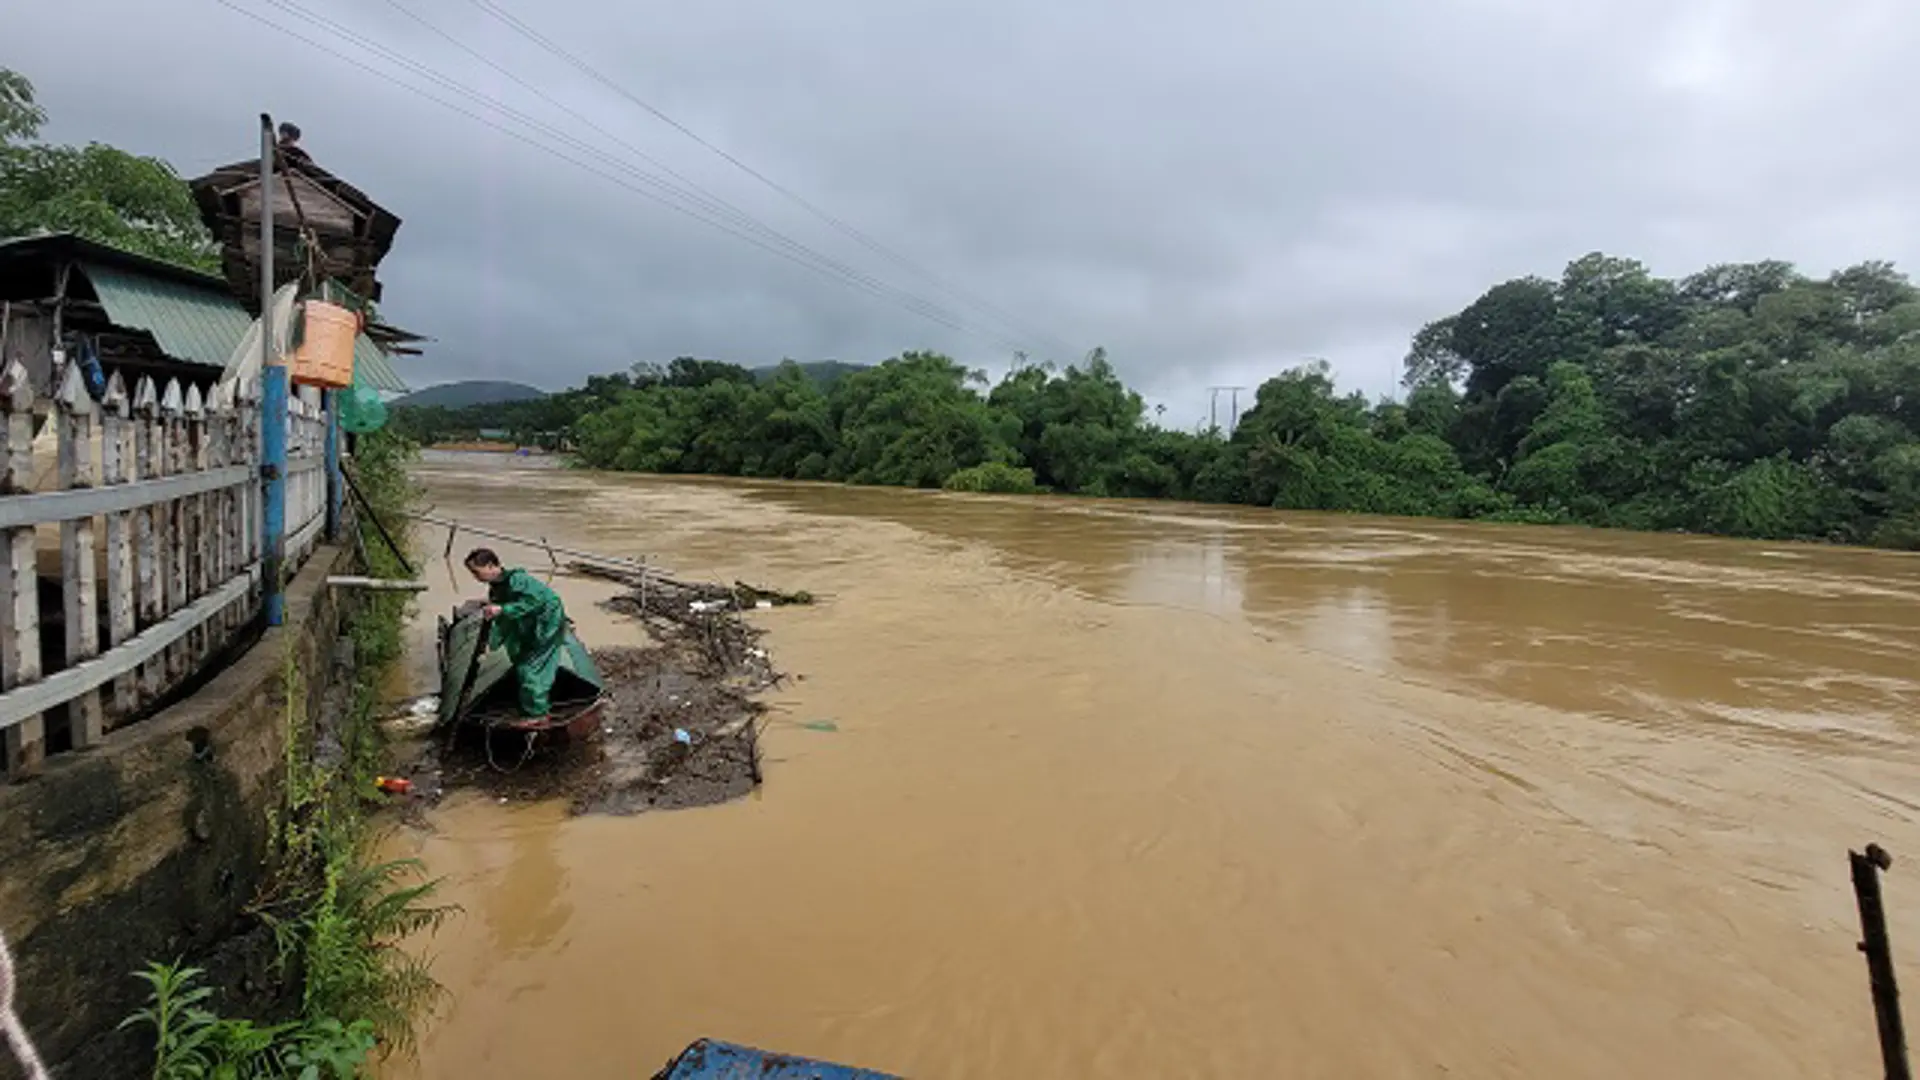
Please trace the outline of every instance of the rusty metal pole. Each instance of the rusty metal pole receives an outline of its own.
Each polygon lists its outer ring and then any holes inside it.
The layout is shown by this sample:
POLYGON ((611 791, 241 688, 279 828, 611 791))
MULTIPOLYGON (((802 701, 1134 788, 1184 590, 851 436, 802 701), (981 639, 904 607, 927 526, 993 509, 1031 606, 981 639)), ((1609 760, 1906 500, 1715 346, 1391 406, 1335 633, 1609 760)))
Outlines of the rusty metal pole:
POLYGON ((1886 1080, 1911 1080, 1896 981, 1880 888, 1879 874, 1891 866, 1891 857, 1879 845, 1869 843, 1863 853, 1849 850, 1852 879, 1861 919, 1862 939, 1857 946, 1866 957, 1886 1080))

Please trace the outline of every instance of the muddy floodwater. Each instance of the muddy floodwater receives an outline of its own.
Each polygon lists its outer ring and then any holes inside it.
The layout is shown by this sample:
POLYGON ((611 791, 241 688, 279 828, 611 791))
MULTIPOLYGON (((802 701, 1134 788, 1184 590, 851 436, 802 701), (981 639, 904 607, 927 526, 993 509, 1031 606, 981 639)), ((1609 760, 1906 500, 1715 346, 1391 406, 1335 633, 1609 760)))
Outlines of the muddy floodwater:
MULTIPOLYGON (((1902 979, 1920 993, 1920 557, 1683 537, 1262 512, 1248 509, 598 475, 482 455, 434 456, 420 469, 438 514, 596 551, 651 555, 680 576, 810 590, 822 603, 758 614, 777 666, 804 678, 768 694, 766 785, 750 798, 713 808, 614 818, 456 796, 395 845, 423 856, 464 911, 430 946, 452 1001, 425 1027, 418 1061, 390 1066, 391 1078, 642 1078, 696 1037, 711 1036, 923 1077, 1861 1077, 1879 1068, 1845 851, 1877 839, 1896 859, 1885 884, 1902 979)), ((563 578, 558 585, 590 644, 636 644, 639 628, 592 605, 614 587, 563 578)), ((474 590, 441 562, 442 530, 423 532, 433 584, 411 674, 432 677, 431 614, 474 590)), ((546 555, 501 544, 508 559, 543 567, 546 555)))

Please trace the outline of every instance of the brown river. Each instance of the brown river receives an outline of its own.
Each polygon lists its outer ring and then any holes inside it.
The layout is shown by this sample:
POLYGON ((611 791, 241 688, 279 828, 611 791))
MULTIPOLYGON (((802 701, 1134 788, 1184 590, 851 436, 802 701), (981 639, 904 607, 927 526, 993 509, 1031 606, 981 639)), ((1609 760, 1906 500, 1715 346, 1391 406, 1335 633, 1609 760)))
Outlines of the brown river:
MULTIPOLYGON (((1920 988, 1920 559, 1890 553, 1621 533, 1276 513, 1249 509, 681 479, 546 470, 483 455, 435 455, 420 471, 438 515, 610 554, 648 554, 680 576, 814 591, 823 603, 762 614, 775 662, 799 678, 769 695, 766 785, 746 801, 619 819, 457 796, 394 845, 423 857, 464 912, 427 946, 451 1000, 424 1026, 418 1060, 390 1063, 390 1078, 644 1078, 695 1037, 710 1036, 922 1077, 1860 1077, 1878 1074, 1878 1054, 1845 852, 1876 839, 1896 857, 1885 887, 1902 978, 1920 988)), ((423 691, 433 679, 431 616, 477 589, 439 561, 445 530, 424 530, 432 561, 412 674, 423 691)), ((638 644, 639 628, 594 606, 612 587, 563 577, 556 583, 589 644, 638 644)), ((541 553, 497 544, 510 561, 545 567, 541 553)))

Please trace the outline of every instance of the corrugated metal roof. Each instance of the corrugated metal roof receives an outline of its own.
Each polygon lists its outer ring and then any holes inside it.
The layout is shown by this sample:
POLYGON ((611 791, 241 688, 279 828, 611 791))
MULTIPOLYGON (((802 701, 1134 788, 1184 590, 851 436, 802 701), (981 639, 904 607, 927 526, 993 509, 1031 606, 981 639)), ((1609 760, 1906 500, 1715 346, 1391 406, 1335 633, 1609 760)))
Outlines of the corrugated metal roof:
POLYGON ((87 263, 82 266, 110 320, 117 325, 150 332, 164 353, 175 359, 222 369, 253 321, 244 309, 226 293, 197 288, 174 281, 135 274, 94 263, 87 263))
MULTIPOLYGON (((164 353, 176 359, 223 369, 254 320, 240 304, 224 292, 197 288, 174 281, 134 274, 89 262, 82 267, 113 324, 151 333, 164 353)), ((355 342, 355 382, 388 392, 403 393, 409 389, 393 369, 388 357, 363 332, 355 342)))
POLYGON ((378 390, 394 393, 407 393, 409 388, 393 369, 389 359, 364 332, 356 339, 354 378, 355 384, 370 386, 378 390))

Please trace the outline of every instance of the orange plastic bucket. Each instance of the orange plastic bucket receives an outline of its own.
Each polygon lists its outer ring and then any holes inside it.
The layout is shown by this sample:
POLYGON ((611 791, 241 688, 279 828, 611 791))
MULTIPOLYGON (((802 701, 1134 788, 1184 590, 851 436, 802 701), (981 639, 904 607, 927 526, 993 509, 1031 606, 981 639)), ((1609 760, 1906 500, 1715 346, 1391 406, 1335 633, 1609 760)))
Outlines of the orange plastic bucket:
POLYGON ((290 375, 293 383, 332 389, 347 388, 353 383, 355 345, 359 330, 359 319, 354 311, 318 299, 304 302, 304 318, 301 343, 292 356, 290 375))

